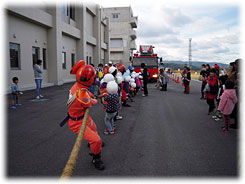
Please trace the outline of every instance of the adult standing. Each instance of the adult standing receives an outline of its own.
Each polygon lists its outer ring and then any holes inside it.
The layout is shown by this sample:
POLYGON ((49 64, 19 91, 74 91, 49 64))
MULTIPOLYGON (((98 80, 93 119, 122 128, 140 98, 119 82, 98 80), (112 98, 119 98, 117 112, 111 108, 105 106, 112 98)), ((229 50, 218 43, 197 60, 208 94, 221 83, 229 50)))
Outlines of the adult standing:
MULTIPOLYGON (((235 60, 236 61, 230 63, 230 73, 229 71, 227 81, 230 81, 234 83, 235 85, 235 87, 234 87, 236 91, 237 98, 239 99, 239 87, 238 82, 239 78, 238 67, 239 62, 241 62, 241 59, 239 59, 235 60)), ((238 118, 239 101, 238 99, 238 103, 235 106, 232 112, 231 117, 232 118, 234 118, 234 124, 231 124, 230 127, 236 129, 237 129, 239 125, 238 118)))
POLYGON ((207 78, 206 65, 204 64, 202 64, 202 69, 200 73, 202 83, 201 88, 201 95, 202 95, 200 99, 205 99, 204 94, 204 90, 207 83, 207 78))
POLYGON ((190 92, 190 79, 191 81, 190 68, 186 66, 185 65, 184 70, 182 73, 183 81, 185 89, 184 93, 187 94, 191 93, 190 92))
POLYGON ((141 67, 143 70, 142 74, 143 78, 143 84, 144 90, 144 94, 141 95, 144 97, 148 96, 148 91, 147 87, 148 79, 148 69, 146 67, 145 63, 141 63, 141 67))
POLYGON ((37 64, 34 65, 34 75, 36 86, 36 97, 34 98, 39 99, 44 97, 40 94, 41 85, 42 85, 43 74, 41 66, 42 66, 42 60, 37 60, 37 64))

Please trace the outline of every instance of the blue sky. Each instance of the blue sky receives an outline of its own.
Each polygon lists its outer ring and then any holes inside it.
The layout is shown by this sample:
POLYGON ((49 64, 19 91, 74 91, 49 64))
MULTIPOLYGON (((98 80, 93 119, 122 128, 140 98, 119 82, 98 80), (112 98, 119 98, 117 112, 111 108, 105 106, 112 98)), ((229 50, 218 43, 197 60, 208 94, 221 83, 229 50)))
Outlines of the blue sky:
POLYGON ((155 47, 155 51, 166 60, 188 60, 188 50, 189 38, 192 37, 192 60, 195 61, 216 62, 229 63, 240 57, 241 39, 242 32, 240 15, 241 11, 241 1, 236 0, 232 1, 225 0, 223 1, 216 0, 210 1, 191 1, 187 0, 177 1, 172 0, 172 1, 161 0, 156 1, 142 0, 123 0, 125 1, 98 0, 97 2, 104 7, 123 6, 131 6, 134 12, 134 16, 138 16, 137 40, 136 41, 138 47, 141 44, 153 44, 155 47))

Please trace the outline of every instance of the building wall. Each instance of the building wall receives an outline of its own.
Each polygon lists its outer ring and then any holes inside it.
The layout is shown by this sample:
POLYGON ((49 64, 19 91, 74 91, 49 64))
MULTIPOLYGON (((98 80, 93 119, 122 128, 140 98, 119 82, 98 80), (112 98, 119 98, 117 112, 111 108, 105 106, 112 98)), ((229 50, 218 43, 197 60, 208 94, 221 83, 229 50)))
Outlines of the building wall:
MULTIPOLYGON (((35 86, 33 66, 32 51, 32 47, 39 47, 39 57, 42 58, 43 52, 43 48, 47 48, 47 28, 30 22, 22 19, 18 17, 8 14, 6 22, 8 22, 7 27, 7 34, 8 32, 6 45, 7 51, 6 57, 7 56, 6 60, 7 64, 6 65, 8 73, 8 81, 7 85, 10 86, 12 82, 12 78, 16 76, 19 78, 19 85, 27 89, 31 88, 35 86), (10 64, 10 59, 9 46, 10 42, 15 43, 20 45, 20 69, 11 69, 10 64)), ((48 84, 48 71, 43 69, 43 82, 48 84)), ((47 63, 49 60, 47 57, 47 63)))
POLYGON ((93 4, 83 4, 80 2, 75 5, 75 20, 69 19, 71 18, 61 13, 64 6, 60 5, 35 7, 6 7, 7 28, 6 51, 8 64, 6 65, 8 76, 8 82, 6 88, 9 93, 9 87, 12 82, 11 80, 14 75, 20 78, 19 84, 20 90, 35 89, 34 74, 32 66, 32 46, 39 47, 40 49, 40 59, 42 59, 43 48, 47 48, 47 70, 43 70, 43 87, 54 85, 61 85, 67 82, 75 81, 75 75, 70 75, 71 65, 71 53, 75 54, 75 62, 89 59, 96 67, 100 62, 104 64, 105 60, 109 60, 110 54, 108 44, 110 43, 109 38, 109 19, 102 20, 105 16, 101 11, 99 5, 93 4), (11 42, 20 44, 20 48, 21 66, 20 70, 10 70, 10 63, 9 43, 11 42), (66 68, 62 69, 62 52, 66 52, 66 68), (104 32, 102 36, 101 32, 104 32))
POLYGON ((103 8, 104 13, 109 17, 110 21, 110 60, 114 63, 122 62, 126 67, 130 64, 129 57, 132 56, 134 50, 136 49, 135 46, 136 33, 134 29, 131 25, 131 21, 132 17, 137 19, 137 17, 133 17, 133 13, 131 7, 115 7, 113 8, 103 8), (131 36, 132 32, 133 34, 134 32, 135 36, 133 39, 131 36), (116 19, 115 14, 119 14, 118 15, 116 19))

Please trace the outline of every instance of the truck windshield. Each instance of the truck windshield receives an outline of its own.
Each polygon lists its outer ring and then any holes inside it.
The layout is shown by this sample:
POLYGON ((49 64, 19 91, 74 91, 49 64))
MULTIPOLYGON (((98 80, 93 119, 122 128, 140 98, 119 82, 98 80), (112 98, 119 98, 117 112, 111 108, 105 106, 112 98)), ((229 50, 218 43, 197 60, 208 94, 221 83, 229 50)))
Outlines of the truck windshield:
POLYGON ((145 63, 146 65, 146 67, 150 67, 150 68, 159 66, 158 65, 158 63, 157 58, 153 57, 134 57, 133 60, 133 66, 136 67, 140 67, 141 65, 141 63, 145 63))

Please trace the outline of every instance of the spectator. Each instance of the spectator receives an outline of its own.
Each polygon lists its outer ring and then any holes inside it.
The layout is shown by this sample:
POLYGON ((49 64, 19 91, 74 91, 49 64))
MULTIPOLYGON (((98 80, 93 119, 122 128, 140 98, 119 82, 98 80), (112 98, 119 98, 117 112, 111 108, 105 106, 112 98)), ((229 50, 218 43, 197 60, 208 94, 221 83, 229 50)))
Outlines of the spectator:
POLYGON ((19 94, 24 94, 20 91, 19 90, 18 84, 19 80, 17 77, 13 77, 12 82, 13 80, 13 84, 11 85, 12 99, 12 104, 11 108, 14 109, 16 109, 16 106, 20 106, 23 104, 19 104, 19 94))
POLYGON ((37 64, 34 65, 34 74, 36 86, 36 99, 44 98, 42 97, 44 96, 40 94, 41 87, 42 83, 42 77, 43 79, 42 73, 43 73, 41 68, 42 64, 42 60, 37 60, 37 64))
POLYGON ((148 79, 149 75, 148 70, 146 67, 145 63, 141 63, 141 67, 143 70, 142 74, 143 78, 144 93, 144 94, 141 95, 144 97, 148 96, 148 91, 147 87, 148 79))
POLYGON ((234 88, 234 83, 231 81, 227 81, 225 85, 226 89, 224 91, 223 95, 221 96, 221 100, 219 106, 218 105, 218 110, 221 111, 225 118, 225 126, 221 129, 226 133, 230 132, 229 131, 230 120, 230 116, 233 110, 236 103, 237 103, 237 99, 236 92, 234 88))
MULTIPOLYGON (((230 73, 228 73, 228 79, 232 81, 236 81, 234 82, 235 86, 234 87, 236 91, 237 98, 239 99, 239 94, 240 94, 239 91, 240 90, 239 83, 239 67, 238 67, 240 63, 243 60, 239 59, 237 59, 231 64, 233 65, 230 73)), ((234 118, 234 124, 231 124, 230 127, 236 129, 238 128, 239 124, 238 119, 239 105, 239 101, 238 99, 238 103, 234 106, 236 107, 234 108, 230 117, 233 118, 234 118)))
POLYGON ((206 64, 206 70, 207 76, 211 76, 210 75, 211 68, 209 64, 206 64))
POLYGON ((167 91, 167 83, 169 82, 169 78, 167 74, 166 74, 164 69, 160 69, 160 79, 162 87, 161 91, 167 91))
POLYGON ((202 83, 201 88, 201 95, 202 95, 200 99, 205 99, 204 94, 204 90, 207 83, 207 78, 208 76, 206 70, 206 65, 204 64, 202 64, 202 68, 200 74, 202 83))
POLYGON ((206 96, 207 100, 207 104, 209 105, 208 115, 210 115, 213 111, 215 108, 215 104, 214 99, 215 101, 218 91, 218 80, 216 75, 216 71, 213 67, 210 71, 210 76, 208 76, 208 82, 205 88, 206 96))
POLYGON ((190 92, 190 81, 191 79, 190 68, 186 66, 185 65, 184 70, 182 74, 183 81, 185 89, 184 92, 185 94, 189 94, 190 92))

